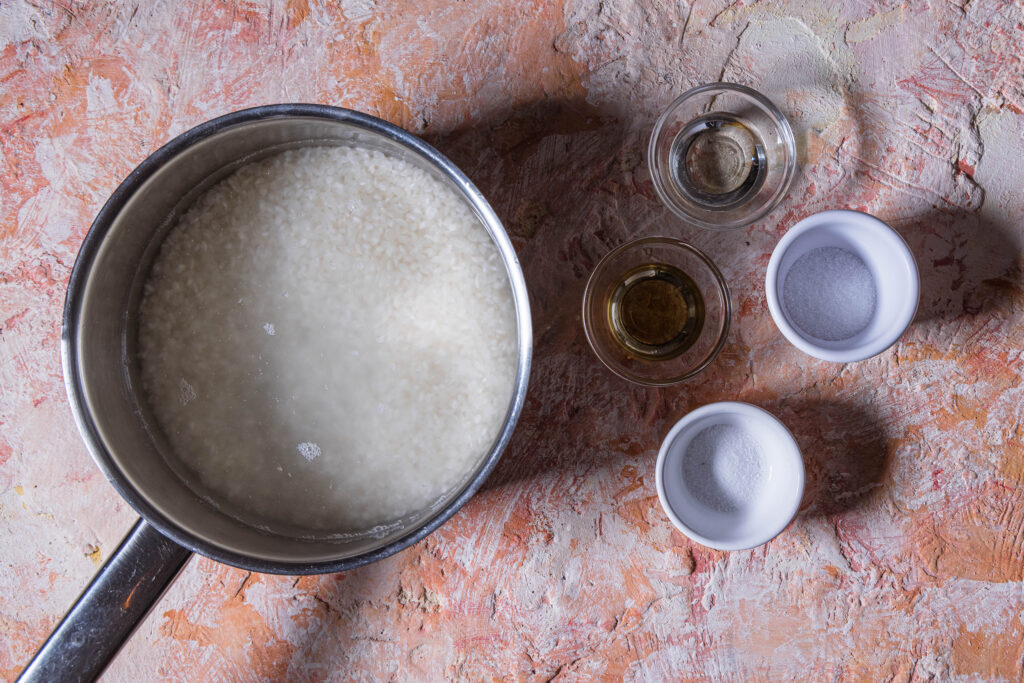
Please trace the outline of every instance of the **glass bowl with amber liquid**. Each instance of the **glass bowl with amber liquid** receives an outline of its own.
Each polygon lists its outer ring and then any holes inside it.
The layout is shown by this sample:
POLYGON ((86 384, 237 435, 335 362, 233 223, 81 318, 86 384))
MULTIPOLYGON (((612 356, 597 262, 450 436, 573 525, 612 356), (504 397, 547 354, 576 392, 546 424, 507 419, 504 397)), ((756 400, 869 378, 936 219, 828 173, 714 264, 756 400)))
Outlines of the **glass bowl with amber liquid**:
POLYGON ((619 246, 601 260, 589 278, 583 298, 583 322, 587 340, 597 357, 613 372, 630 381, 652 386, 670 385, 692 377, 708 367, 724 346, 731 316, 731 308, 728 288, 719 270, 707 256, 693 246, 674 238, 646 237, 619 246))

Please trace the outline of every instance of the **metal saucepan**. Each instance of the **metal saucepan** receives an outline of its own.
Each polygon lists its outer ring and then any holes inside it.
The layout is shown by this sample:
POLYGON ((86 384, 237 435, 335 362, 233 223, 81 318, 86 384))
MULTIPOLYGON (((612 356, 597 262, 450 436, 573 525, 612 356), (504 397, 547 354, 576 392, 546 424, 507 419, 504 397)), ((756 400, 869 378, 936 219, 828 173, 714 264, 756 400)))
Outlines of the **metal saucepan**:
POLYGON ((344 571, 386 557, 422 539, 452 516, 479 488, 496 463, 509 440, 525 399, 532 351, 532 332, 526 285, 514 250, 497 216, 479 191, 455 165, 419 138, 378 118, 344 109, 320 105, 284 104, 243 110, 206 122, 184 133, 150 156, 119 186, 97 216, 81 248, 68 285, 62 329, 62 359, 67 392, 74 416, 91 454, 109 481, 142 517, 23 672, 22 680, 90 680, 98 676, 194 552, 251 571, 296 575, 344 571), (513 394, 502 426, 484 457, 443 502, 405 517, 401 527, 380 537, 366 533, 343 540, 324 536, 296 537, 255 528, 225 514, 195 493, 175 474, 162 454, 163 437, 142 397, 136 357, 136 314, 144 281, 164 236, 199 195, 242 165, 287 149, 312 145, 348 145, 374 148, 417 165, 451 187, 474 212, 490 235, 506 266, 517 314, 518 364, 513 394))

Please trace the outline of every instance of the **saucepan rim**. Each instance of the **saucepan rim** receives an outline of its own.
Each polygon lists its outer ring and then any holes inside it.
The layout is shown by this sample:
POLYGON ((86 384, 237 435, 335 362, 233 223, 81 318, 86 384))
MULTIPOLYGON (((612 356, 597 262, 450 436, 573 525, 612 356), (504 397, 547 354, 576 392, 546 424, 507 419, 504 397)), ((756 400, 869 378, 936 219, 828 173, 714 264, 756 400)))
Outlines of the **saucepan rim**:
POLYGON ((65 385, 73 416, 92 457, 116 490, 148 523, 185 548, 228 565, 259 572, 296 575, 343 571, 385 558, 424 538, 444 523, 472 497, 496 465, 513 432, 524 404, 532 356, 532 330, 527 289, 515 250, 497 215, 479 190, 450 160, 418 137, 377 117, 348 109, 326 105, 297 103, 268 105, 236 111, 205 122, 177 136, 140 163, 115 190, 99 212, 84 239, 68 283, 62 321, 61 356, 65 385), (99 251, 118 215, 135 193, 161 166, 201 141, 237 125, 277 118, 308 118, 341 122, 390 138, 419 155, 457 185, 485 223, 506 266, 515 302, 517 318, 518 354, 513 396, 503 425, 489 452, 462 491, 418 526, 410 527, 406 534, 383 546, 358 555, 314 562, 285 562, 256 557, 226 549, 183 529, 173 519, 154 507, 130 482, 107 449, 85 399, 85 386, 76 349, 86 285, 99 251))

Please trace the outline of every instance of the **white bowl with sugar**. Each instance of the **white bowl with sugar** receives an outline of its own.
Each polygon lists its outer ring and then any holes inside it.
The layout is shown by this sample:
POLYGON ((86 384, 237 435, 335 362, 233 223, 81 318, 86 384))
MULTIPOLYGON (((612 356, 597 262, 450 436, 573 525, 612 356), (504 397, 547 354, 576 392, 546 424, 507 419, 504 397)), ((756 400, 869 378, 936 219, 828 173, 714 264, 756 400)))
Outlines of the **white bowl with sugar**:
POLYGON ((912 253, 900 235, 886 223, 869 214, 850 210, 833 210, 812 215, 799 222, 784 235, 773 252, 766 274, 766 296, 770 312, 778 328, 793 345, 813 357, 832 362, 854 362, 872 357, 888 349, 902 336, 916 313, 920 287, 919 273, 912 253))
POLYGON ((662 443, 656 467, 656 482, 659 498, 666 513, 676 528, 698 543, 718 550, 742 550, 762 545, 781 533, 795 516, 803 495, 805 470, 798 445, 786 426, 770 413, 756 406, 739 402, 720 402, 704 406, 690 413, 674 425, 662 443))

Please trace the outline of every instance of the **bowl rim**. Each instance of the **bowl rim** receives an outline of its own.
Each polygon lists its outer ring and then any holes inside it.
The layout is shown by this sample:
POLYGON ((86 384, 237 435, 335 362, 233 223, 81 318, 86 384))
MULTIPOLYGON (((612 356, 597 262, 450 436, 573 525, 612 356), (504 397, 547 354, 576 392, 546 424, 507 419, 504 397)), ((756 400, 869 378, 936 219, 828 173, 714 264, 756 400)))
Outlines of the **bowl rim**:
POLYGON ((787 340, 797 348, 810 356, 826 361, 844 363, 862 361, 873 357, 893 346, 908 329, 916 314, 920 301, 920 276, 915 257, 903 237, 892 227, 877 217, 865 212, 849 209, 835 209, 812 214, 799 221, 780 239, 772 253, 766 270, 765 283, 766 300, 771 316, 777 327, 787 340), (787 251, 800 236, 828 224, 839 222, 859 229, 894 236, 897 249, 912 273, 911 283, 905 292, 907 301, 913 299, 914 305, 905 307, 892 332, 871 343, 865 343, 845 349, 825 348, 811 341, 791 324, 783 311, 778 293, 779 281, 779 269, 787 251))
POLYGON ((792 127, 784 113, 766 96, 750 87, 734 83, 720 81, 705 84, 691 88, 673 100, 660 115, 652 129, 648 144, 648 169, 656 193, 662 204, 678 217, 693 223, 702 228, 714 231, 729 231, 748 226, 763 218, 776 208, 787 195, 788 190, 795 176, 797 164, 796 142, 792 127), (786 160, 783 179, 776 191, 773 199, 743 218, 724 223, 710 223, 685 211, 672 200, 667 190, 666 181, 656 164, 657 141, 670 116, 684 101, 714 90, 735 92, 750 98, 767 111, 779 127, 786 151, 786 160))
POLYGON ((732 313, 731 294, 728 285, 722 273, 710 258, 698 248, 680 239, 666 236, 647 236, 628 241, 616 247, 603 257, 594 268, 587 280, 582 301, 581 317, 586 340, 592 351, 606 368, 621 378, 645 386, 660 387, 671 386, 697 375, 708 367, 717 357, 726 344, 731 324, 732 313), (724 303, 723 326, 716 344, 702 362, 687 372, 664 380, 650 379, 630 372, 620 367, 607 355, 596 341, 596 331, 591 326, 588 312, 591 306, 598 277, 615 257, 630 249, 645 244, 658 244, 680 248, 693 254, 708 267, 719 286, 724 303))
POLYGON ((774 414, 758 406, 739 401, 725 401, 707 404, 690 412, 674 424, 661 443, 656 464, 656 486, 659 500, 668 518, 677 529, 692 540, 712 549, 729 551, 746 550, 766 544, 783 532, 795 518, 803 498, 805 488, 806 470, 799 446, 788 427, 774 414), (789 459, 796 464, 797 477, 792 501, 786 510, 785 521, 780 525, 766 526, 762 532, 734 542, 720 541, 701 534, 685 523, 674 511, 665 489, 664 475, 669 449, 677 438, 705 418, 725 414, 741 415, 741 419, 767 419, 776 430, 785 449, 781 457, 789 459))
POLYGON ((525 402, 533 353, 532 322, 525 280, 513 245, 499 218, 481 192, 455 164, 419 137, 378 117, 341 107, 302 103, 282 103, 239 110, 203 122, 178 135, 150 154, 118 185, 96 216, 82 242, 66 290, 61 329, 61 362, 66 392, 74 421, 95 463, 115 489, 139 515, 166 536, 185 548, 225 564, 262 573, 300 575, 343 571, 382 559, 421 540, 451 518, 478 490, 496 465, 511 437, 525 402), (506 266, 517 315, 517 366, 513 389, 504 423, 465 487, 418 526, 410 527, 407 533, 382 546, 357 555, 320 560, 285 561, 269 559, 232 550, 190 532, 159 510, 124 474, 103 440, 85 395, 85 382, 78 359, 78 339, 86 286, 101 247, 116 218, 127 202, 164 163, 201 141, 237 125, 286 118, 309 118, 349 124, 397 141, 434 164, 463 191, 466 200, 477 210, 506 266))

